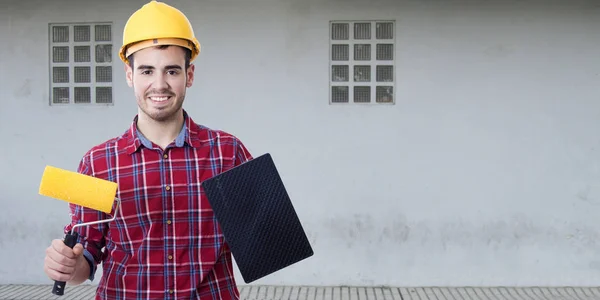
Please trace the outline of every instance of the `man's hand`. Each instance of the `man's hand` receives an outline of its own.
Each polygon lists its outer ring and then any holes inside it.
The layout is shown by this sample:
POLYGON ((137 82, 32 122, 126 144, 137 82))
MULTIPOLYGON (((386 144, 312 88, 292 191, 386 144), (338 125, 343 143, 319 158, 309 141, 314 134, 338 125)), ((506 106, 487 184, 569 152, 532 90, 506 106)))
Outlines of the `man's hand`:
POLYGON ((53 280, 67 282, 73 284, 78 284, 83 282, 89 276, 89 266, 83 254, 83 246, 80 244, 76 244, 72 249, 65 245, 63 241, 56 238, 46 250, 46 255, 44 263, 44 270, 48 277, 53 280))

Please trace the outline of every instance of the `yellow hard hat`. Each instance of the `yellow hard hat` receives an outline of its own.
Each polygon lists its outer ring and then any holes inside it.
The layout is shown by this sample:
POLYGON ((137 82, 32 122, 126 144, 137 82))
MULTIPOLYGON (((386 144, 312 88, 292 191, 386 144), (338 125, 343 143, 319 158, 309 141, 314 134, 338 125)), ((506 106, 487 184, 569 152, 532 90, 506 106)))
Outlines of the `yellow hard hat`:
POLYGON ((148 47, 160 45, 178 45, 187 48, 191 50, 191 62, 200 54, 200 44, 195 37, 192 26, 186 16, 179 10, 162 2, 152 0, 131 15, 124 28, 123 37, 123 44, 119 53, 121 60, 127 64, 127 57, 134 52, 148 47))

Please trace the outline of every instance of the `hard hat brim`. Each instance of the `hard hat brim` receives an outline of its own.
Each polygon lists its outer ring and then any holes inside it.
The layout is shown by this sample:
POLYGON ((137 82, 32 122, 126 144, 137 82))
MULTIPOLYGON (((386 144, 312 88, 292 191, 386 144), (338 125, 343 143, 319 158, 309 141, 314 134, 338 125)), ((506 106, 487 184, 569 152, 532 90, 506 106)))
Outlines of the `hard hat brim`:
POLYGON ((191 41, 186 39, 176 38, 158 38, 156 39, 146 40, 122 46, 119 54, 121 59, 124 63, 128 63, 127 57, 136 52, 146 48, 163 45, 171 45, 180 46, 188 49, 191 51, 191 55, 190 62, 196 58, 200 52, 200 46, 199 42, 195 40, 191 41))

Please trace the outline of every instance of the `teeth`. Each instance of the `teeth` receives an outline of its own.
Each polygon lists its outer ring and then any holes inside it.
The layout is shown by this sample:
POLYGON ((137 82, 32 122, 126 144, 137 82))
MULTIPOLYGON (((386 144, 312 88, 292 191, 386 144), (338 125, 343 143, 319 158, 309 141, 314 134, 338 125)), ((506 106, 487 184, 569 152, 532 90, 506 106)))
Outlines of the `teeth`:
POLYGON ((151 100, 160 102, 163 101, 167 100, 169 98, 167 97, 150 97, 151 100))

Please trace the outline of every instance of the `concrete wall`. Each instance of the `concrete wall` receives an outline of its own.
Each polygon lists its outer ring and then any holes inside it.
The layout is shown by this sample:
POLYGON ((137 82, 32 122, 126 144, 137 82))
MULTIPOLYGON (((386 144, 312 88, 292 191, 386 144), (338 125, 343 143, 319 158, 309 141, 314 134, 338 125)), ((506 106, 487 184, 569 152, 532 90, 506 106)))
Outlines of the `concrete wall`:
MULTIPOLYGON (((197 63, 197 81, 188 94, 185 107, 198 122, 237 134, 255 155, 272 152, 316 251, 315 257, 257 282, 272 284, 350 285, 590 285, 600 284, 600 155, 599 150, 600 98, 600 8, 597 1, 374 1, 202 1, 169 1, 188 13, 204 49, 197 63), (394 106, 329 106, 328 101, 328 21, 340 19, 396 19, 397 98, 394 106)), ((42 271, 44 251, 51 239, 61 236, 61 228, 68 219, 67 206, 36 194, 41 174, 46 163, 74 170, 82 154, 92 145, 124 131, 137 111, 132 92, 125 84, 121 62, 114 55, 115 105, 107 107, 49 107, 48 102, 48 23, 67 21, 114 21, 114 38, 119 41, 126 18, 146 1, 27 1, 4 1, 0 16, 0 138, 0 202, 3 208, 0 224, 0 283, 50 283, 42 271)))

